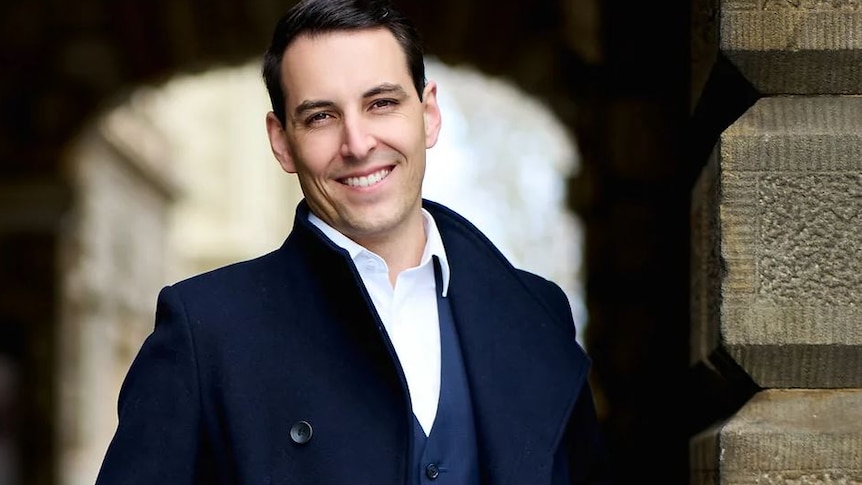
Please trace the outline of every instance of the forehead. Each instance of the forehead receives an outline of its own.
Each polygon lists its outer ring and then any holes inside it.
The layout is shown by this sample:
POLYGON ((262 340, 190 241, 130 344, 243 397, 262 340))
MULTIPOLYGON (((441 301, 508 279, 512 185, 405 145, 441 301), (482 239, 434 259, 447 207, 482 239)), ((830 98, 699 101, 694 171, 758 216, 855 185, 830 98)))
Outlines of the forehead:
POLYGON ((384 28, 362 30, 337 31, 313 35, 304 34, 298 37, 287 47, 281 64, 282 80, 288 105, 295 105, 305 99, 330 99, 341 96, 354 96, 382 83, 400 84, 406 88, 411 82, 405 53, 391 32, 384 28))

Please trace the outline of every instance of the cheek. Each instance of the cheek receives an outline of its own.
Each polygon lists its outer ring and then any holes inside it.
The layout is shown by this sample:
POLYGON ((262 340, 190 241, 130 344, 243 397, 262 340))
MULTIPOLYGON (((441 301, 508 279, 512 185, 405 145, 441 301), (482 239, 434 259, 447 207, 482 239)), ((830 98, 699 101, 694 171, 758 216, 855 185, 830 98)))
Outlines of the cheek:
POLYGON ((417 127, 415 123, 411 123, 399 118, 389 118, 382 121, 375 126, 375 131, 379 140, 403 154, 409 156, 413 156, 419 149, 424 150, 425 140, 424 127, 420 125, 417 127))
POLYGON ((298 159, 298 165, 302 165, 305 172, 318 172, 324 169, 339 151, 339 139, 332 129, 330 132, 322 131, 309 134, 296 141, 294 149, 298 159))

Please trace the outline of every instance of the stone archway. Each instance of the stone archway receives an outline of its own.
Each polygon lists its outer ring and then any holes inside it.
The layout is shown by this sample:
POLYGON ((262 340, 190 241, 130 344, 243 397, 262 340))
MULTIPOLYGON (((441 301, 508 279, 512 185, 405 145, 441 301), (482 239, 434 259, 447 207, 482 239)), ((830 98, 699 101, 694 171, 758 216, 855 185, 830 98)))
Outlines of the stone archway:
MULTIPOLYGON (((688 331, 688 193, 700 162, 688 163, 685 133, 688 111, 688 6, 644 2, 635 6, 593 0, 518 2, 444 0, 437 2, 400 2, 424 32, 430 52, 453 64, 470 63, 489 73, 510 78, 527 91, 541 97, 574 132, 583 153, 584 170, 571 184, 571 202, 587 223, 587 302, 592 330, 589 336, 603 413, 612 450, 634 477, 660 461, 668 481, 684 481, 687 456, 687 424, 673 419, 685 404, 688 331)), ((90 0, 73 4, 44 5, 13 0, 0 6, 4 75, 0 87, 0 246, 1 325, 22 329, 26 344, 19 359, 28 381, 41 383, 23 388, 24 426, 39 439, 21 439, 24 484, 58 484, 53 467, 59 445, 54 438, 61 406, 54 383, 61 346, 56 292, 63 272, 59 255, 68 235, 63 230, 77 198, 64 163, 72 143, 98 112, 125 99, 137 85, 157 83, 173 74, 240 62, 259 54, 267 43, 271 24, 285 6, 273 1, 238 2, 233 0, 164 2, 90 0)))

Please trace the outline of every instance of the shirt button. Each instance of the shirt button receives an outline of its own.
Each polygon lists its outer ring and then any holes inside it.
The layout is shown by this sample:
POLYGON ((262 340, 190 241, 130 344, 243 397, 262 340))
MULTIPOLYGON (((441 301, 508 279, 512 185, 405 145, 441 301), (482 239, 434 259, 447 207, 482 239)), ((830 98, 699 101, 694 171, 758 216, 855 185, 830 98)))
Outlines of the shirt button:
POLYGON ((432 463, 426 466, 425 471, 427 477, 431 480, 435 480, 439 475, 439 468, 436 464, 432 463))

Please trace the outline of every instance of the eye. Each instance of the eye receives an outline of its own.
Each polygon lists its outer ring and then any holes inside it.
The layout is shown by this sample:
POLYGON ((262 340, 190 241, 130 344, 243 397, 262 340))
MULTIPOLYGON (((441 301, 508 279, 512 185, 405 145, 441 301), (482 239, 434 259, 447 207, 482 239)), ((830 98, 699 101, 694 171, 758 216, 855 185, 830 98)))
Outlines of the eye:
POLYGON ((377 110, 390 108, 395 106, 399 103, 393 99, 379 99, 374 101, 370 104, 371 109, 375 109, 377 110))
POLYGON ((311 115, 305 119, 305 124, 310 126, 311 125, 319 124, 332 117, 329 113, 323 112, 319 112, 311 115))

